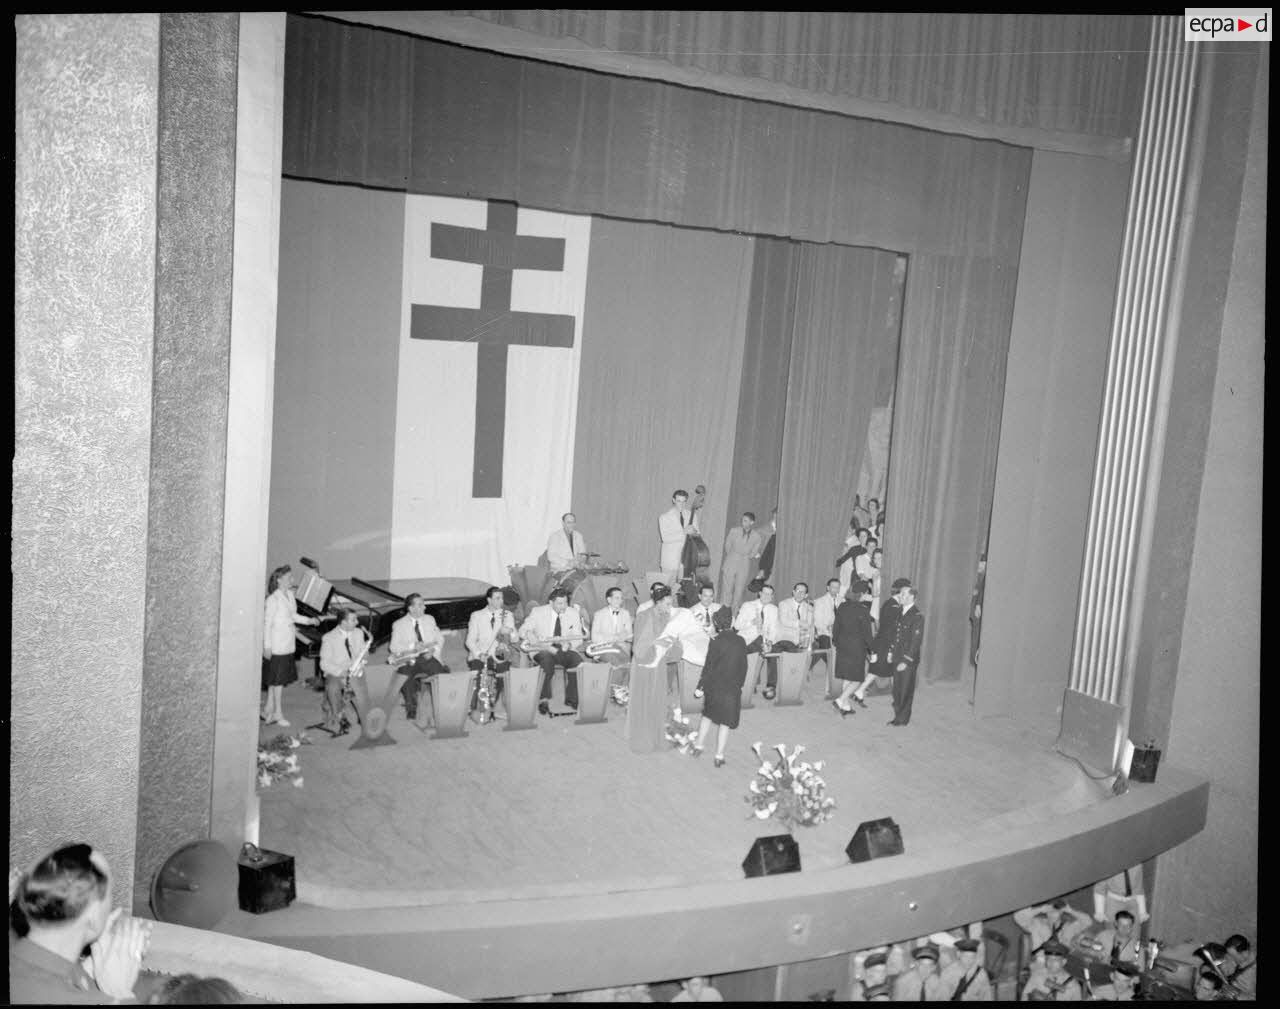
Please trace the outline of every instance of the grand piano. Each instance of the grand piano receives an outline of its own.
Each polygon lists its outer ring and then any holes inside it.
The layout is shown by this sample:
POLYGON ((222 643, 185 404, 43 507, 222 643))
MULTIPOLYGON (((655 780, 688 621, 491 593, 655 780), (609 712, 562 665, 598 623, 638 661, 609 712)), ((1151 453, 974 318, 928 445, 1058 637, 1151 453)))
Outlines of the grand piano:
POLYGON ((373 649, 389 641, 393 622, 405 613, 405 598, 415 592, 422 594, 426 603, 425 612, 434 618, 441 630, 460 629, 467 627, 471 612, 485 607, 488 583, 474 579, 451 578, 365 579, 355 577, 330 581, 322 578, 315 563, 304 557, 296 594, 298 613, 320 619, 319 627, 298 626, 297 630, 307 641, 299 643, 298 658, 318 658, 321 636, 335 625, 337 609, 347 607, 356 610, 359 623, 371 636, 373 649))

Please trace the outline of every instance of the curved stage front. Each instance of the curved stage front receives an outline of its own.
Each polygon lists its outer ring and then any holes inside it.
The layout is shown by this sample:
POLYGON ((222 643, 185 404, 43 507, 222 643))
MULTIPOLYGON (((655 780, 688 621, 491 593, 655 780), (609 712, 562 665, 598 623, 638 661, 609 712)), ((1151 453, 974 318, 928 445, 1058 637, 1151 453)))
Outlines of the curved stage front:
MULTIPOLYGON (((1163 765, 1156 784, 1133 784, 1122 796, 1053 749, 1057 724, 1025 725, 973 716, 968 683, 920 684, 911 725, 891 728, 888 697, 869 698, 869 709, 843 720, 823 698, 825 671, 820 662, 805 689, 803 706, 781 708, 758 701, 731 737, 725 768, 672 751, 632 755, 624 737, 625 712, 612 705, 606 724, 576 725, 571 717, 540 720, 536 729, 504 733, 501 722, 470 728, 467 738, 435 741, 394 712, 388 729, 397 745, 350 750, 352 738, 310 732, 316 744, 300 749, 305 787, 275 786, 262 795, 261 845, 296 857, 299 900, 289 908, 262 916, 236 913, 221 930, 322 954, 474 998, 582 989, 742 970, 823 957, 983 919, 1089 884, 1178 844, 1202 829, 1207 811, 1208 781, 1163 765), (756 763, 750 744, 805 744, 807 758, 824 760, 828 790, 838 803, 834 820, 798 830, 801 872, 747 879, 740 865, 756 837, 782 832, 776 822, 756 820, 744 798, 756 763), (844 851, 860 822, 892 816, 901 829, 905 853, 853 865, 844 851)), ((285 707, 296 727, 318 720, 320 695, 294 687, 285 707)), ((385 666, 369 670, 376 697, 389 676, 385 666)))

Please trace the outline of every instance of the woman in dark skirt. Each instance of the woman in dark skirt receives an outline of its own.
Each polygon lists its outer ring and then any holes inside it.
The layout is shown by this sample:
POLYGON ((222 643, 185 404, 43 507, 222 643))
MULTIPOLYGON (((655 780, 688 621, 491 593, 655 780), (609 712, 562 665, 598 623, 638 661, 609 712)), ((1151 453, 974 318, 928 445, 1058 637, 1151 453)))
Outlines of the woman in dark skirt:
POLYGON ((696 740, 691 752, 695 757, 702 753, 713 723, 717 726, 717 741, 714 766, 721 767, 725 762, 725 752, 730 730, 739 727, 741 696, 747 670, 747 655, 745 642, 732 627, 732 614, 728 606, 723 606, 712 614, 712 622, 715 635, 710 643, 698 688, 704 695, 704 709, 696 740))
POLYGON ((270 575, 264 613, 263 674, 262 686, 266 693, 266 700, 260 716, 264 722, 285 727, 291 725, 282 712, 283 687, 297 679, 295 656, 296 642, 295 624, 319 625, 318 619, 299 615, 296 608, 291 567, 284 565, 275 569, 270 575))
POLYGON ((832 702, 843 717, 855 713, 850 700, 856 701, 860 707, 866 707, 864 699, 867 663, 874 660, 874 631, 869 609, 872 598, 867 581, 854 580, 847 598, 836 611, 832 639, 836 651, 835 676, 844 682, 841 696, 832 702))

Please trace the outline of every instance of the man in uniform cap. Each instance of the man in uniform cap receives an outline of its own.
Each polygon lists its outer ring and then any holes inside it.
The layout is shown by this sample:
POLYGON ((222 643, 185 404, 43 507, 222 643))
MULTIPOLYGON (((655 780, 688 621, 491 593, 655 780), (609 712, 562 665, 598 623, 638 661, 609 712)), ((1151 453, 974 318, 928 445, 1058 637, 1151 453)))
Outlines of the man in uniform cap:
POLYGON ((958 955, 958 961, 947 966, 941 973, 942 980, 946 983, 950 999, 954 1001, 991 1001, 993 997, 989 977, 979 958, 981 943, 978 939, 966 937, 956 941, 954 945, 958 955))
MULTIPOLYGON (((877 693, 881 692, 881 688, 892 684, 893 668, 887 658, 886 649, 893 636, 894 629, 901 611, 897 597, 903 588, 911 584, 910 579, 900 576, 892 582, 890 596, 880 607, 874 651, 878 660, 870 666, 870 671, 876 678, 877 693)), ((862 696, 866 696, 865 683, 862 696)))
POLYGON ((1060 1000, 1079 1001, 1083 999, 1083 993, 1079 982, 1066 971, 1065 966, 1069 952, 1068 947, 1053 937, 1044 944, 1042 951, 1045 958, 1045 971, 1032 975, 1023 991, 1023 1000, 1060 1000))
POLYGON ((888 994, 887 974, 888 958, 887 951, 877 950, 868 954, 862 962, 861 978, 858 979, 856 970, 851 995, 851 1001, 872 1001, 871 991, 882 989, 888 994))
POLYGON ((920 1001, 925 1000, 942 1001, 950 999, 950 990, 937 972, 938 948, 930 943, 916 948, 913 953, 914 969, 899 975, 894 985, 893 994, 893 1001, 920 1001))

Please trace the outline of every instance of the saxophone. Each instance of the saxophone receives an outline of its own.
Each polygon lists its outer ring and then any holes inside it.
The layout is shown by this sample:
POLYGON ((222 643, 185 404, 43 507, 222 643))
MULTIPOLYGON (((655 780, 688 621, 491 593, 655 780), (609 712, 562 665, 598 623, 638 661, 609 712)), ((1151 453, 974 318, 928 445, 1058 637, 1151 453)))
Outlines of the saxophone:
POLYGON ((482 666, 478 672, 477 699, 480 710, 478 724, 485 724, 493 720, 496 701, 497 687, 496 674, 492 668, 494 663, 507 661, 511 642, 511 632, 505 624, 508 612, 504 607, 498 615, 498 627, 494 640, 481 658, 482 666))

